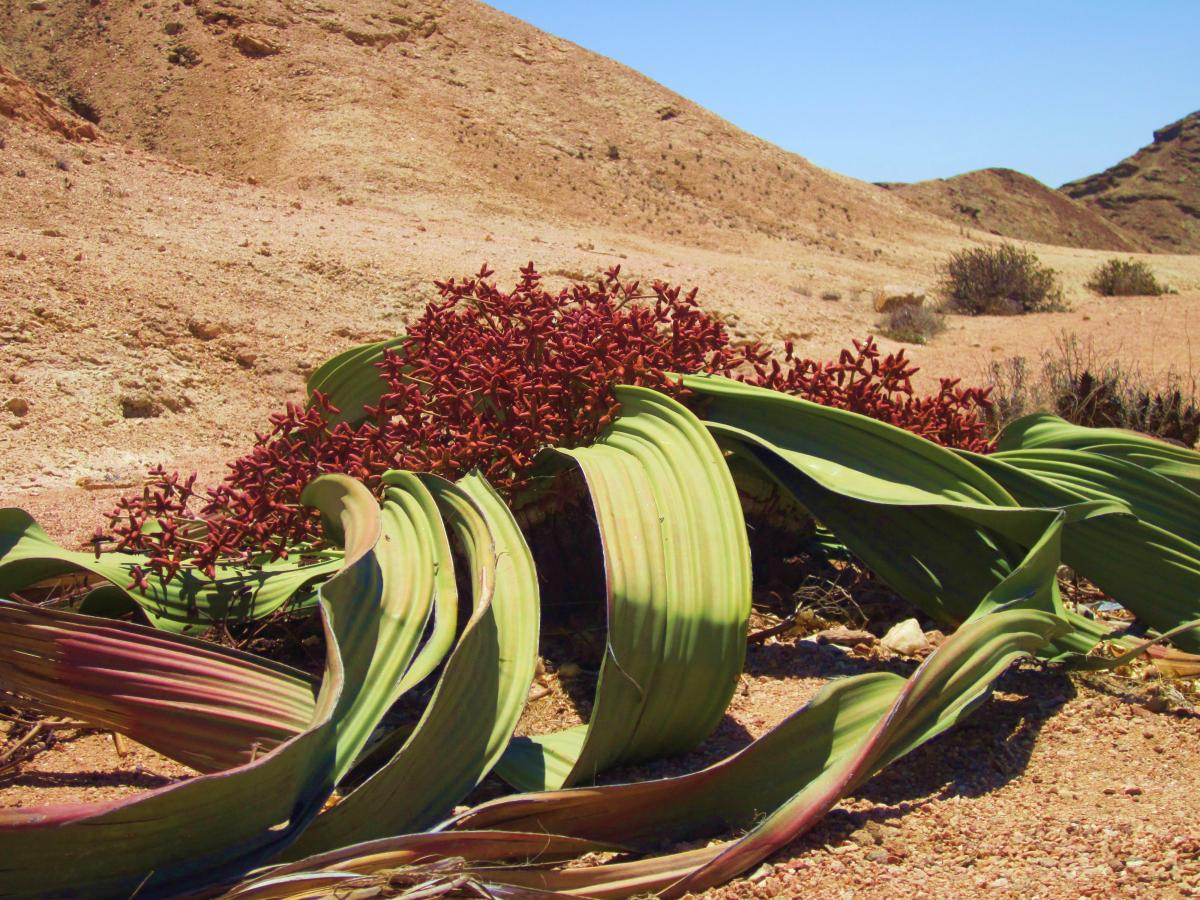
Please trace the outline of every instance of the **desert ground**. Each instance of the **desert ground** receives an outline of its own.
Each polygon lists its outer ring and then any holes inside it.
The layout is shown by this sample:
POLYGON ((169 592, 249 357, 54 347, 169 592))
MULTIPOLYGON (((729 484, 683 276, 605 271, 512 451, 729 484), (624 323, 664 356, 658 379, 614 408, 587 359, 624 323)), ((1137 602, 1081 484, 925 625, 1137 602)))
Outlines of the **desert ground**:
MULTIPOLYGON (((934 292, 948 254, 1002 238, 934 214, 894 191, 845 178, 756 139, 626 68, 468 0, 408 4, 405 21, 386 23, 380 5, 363 0, 338 11, 307 3, 59 5, 48 13, 0 10, 0 188, 0 505, 27 508, 56 540, 77 547, 154 463, 217 482, 227 461, 247 451, 272 411, 303 397, 304 379, 323 359, 353 344, 396 334, 435 294, 433 280, 474 273, 485 260, 505 283, 531 259, 552 285, 595 276, 616 264, 626 276, 699 287, 701 304, 727 318, 735 338, 794 343, 804 355, 825 359, 878 328, 873 296, 889 284, 934 292), (68 94, 100 112, 94 128, 65 106, 68 94), (235 40, 243 33, 268 42, 270 54, 247 53, 235 40), (182 45, 199 56, 195 65, 174 62, 182 45)), ((997 695, 966 724, 901 761, 761 869, 707 896, 1194 896, 1200 893, 1200 714, 1153 676, 1075 679, 1028 664, 1004 677, 997 695)), ((1060 274, 1069 311, 1016 317, 949 317, 947 330, 922 347, 881 339, 884 350, 906 349, 927 388, 943 375, 984 384, 991 363, 1050 352, 1065 336, 1155 376, 1196 374, 1200 351, 1200 254, 1119 253, 1146 261, 1177 293, 1154 298, 1100 298, 1083 287, 1093 269, 1117 251, 1022 242, 1060 274)), ((911 663, 785 636, 752 647, 742 689, 716 737, 672 772, 724 755, 794 711, 829 675, 911 663)), ((79 734, 41 753, 0 786, 0 806, 99 798, 153 787, 186 771, 140 747, 121 757, 105 734, 79 734)), ((541 702, 553 717, 577 714, 554 692, 541 702)))

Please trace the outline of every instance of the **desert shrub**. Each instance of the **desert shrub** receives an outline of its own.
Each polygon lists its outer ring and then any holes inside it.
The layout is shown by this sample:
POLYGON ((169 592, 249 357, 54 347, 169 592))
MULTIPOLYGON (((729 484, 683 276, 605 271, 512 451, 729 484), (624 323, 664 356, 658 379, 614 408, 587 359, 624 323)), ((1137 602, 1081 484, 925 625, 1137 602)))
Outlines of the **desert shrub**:
POLYGON ((1200 441, 1200 402, 1193 379, 1170 372, 1158 378, 1147 377, 1140 369, 1120 360, 1099 357, 1090 346, 1084 349, 1073 336, 1063 336, 1052 351, 1042 355, 1039 366, 1032 366, 1023 356, 992 364, 989 379, 991 405, 989 412, 998 429, 1016 418, 1038 411, 1053 412, 1074 423, 1087 426, 1125 428, 1193 447, 1200 441))
POLYGON ((338 410, 317 391, 308 407, 293 403, 270 418, 271 428, 248 454, 230 464, 224 483, 202 493, 191 478, 153 470, 141 496, 123 498, 108 518, 120 549, 149 553, 156 571, 169 576, 192 565, 210 573, 220 560, 247 560, 265 552, 278 557, 316 540, 320 532, 316 514, 298 503, 303 486, 322 473, 345 472, 380 493, 383 472, 398 467, 456 478, 476 469, 510 497, 528 485, 538 452, 547 447, 573 447, 591 443, 620 412, 613 389, 620 383, 649 386, 688 400, 667 372, 720 374, 878 418, 948 446, 988 450, 987 392, 944 379, 936 395, 916 396, 910 380, 916 370, 901 352, 884 356, 871 338, 843 351, 836 362, 820 362, 796 356, 789 342, 781 355, 755 342, 734 346, 721 319, 700 309, 695 294, 657 281, 646 291, 636 282, 622 282, 616 267, 599 280, 549 292, 531 263, 511 292, 496 287, 486 266, 474 277, 437 283, 441 296, 408 328, 406 340, 385 354, 378 368, 385 387, 381 398, 352 423, 338 420, 338 410))
POLYGON ((1094 271, 1086 286, 1102 296, 1157 296, 1168 292, 1169 288, 1158 281, 1146 262, 1131 259, 1125 260, 1114 258, 1108 260, 1094 271))
POLYGON ((902 305, 887 312, 877 325, 881 334, 894 340, 906 343, 926 344, 932 337, 945 330, 944 317, 940 310, 922 305, 902 305))
POLYGON ((969 315, 1007 315, 1064 309, 1062 291, 1055 272, 1041 263, 1035 253, 1009 244, 1003 244, 993 247, 969 248, 953 254, 943 270, 942 286, 952 310, 969 315))

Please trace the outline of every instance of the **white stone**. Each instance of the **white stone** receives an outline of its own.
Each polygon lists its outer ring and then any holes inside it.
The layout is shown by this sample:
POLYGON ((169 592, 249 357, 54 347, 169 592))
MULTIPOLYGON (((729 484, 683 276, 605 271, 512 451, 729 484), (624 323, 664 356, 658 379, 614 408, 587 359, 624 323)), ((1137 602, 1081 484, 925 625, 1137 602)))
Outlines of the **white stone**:
POLYGON ((913 655, 930 648, 930 644, 915 618, 911 618, 898 623, 892 627, 882 639, 881 643, 886 647, 897 653, 904 655, 913 655))

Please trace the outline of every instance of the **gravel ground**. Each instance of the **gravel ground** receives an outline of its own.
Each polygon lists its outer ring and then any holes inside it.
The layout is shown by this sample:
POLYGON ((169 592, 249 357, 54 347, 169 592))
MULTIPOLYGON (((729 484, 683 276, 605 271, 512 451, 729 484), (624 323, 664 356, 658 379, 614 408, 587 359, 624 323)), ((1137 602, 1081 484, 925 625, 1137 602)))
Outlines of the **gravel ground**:
MULTIPOLYGON (((1036 897, 1141 895, 1200 896, 1200 838, 1197 763, 1200 716, 1163 698, 1171 693, 1152 672, 1126 677, 1072 676, 1031 663, 1015 667, 1000 680, 996 694, 961 725, 897 763, 844 802, 817 827, 746 877, 705 893, 704 897, 937 897, 974 895, 1036 897)), ((769 729, 812 696, 828 678, 884 668, 906 674, 916 663, 875 647, 849 652, 838 646, 786 637, 749 646, 745 674, 722 725, 703 747, 682 757, 607 772, 605 782, 678 775, 726 756, 769 729)), ((64 731, 56 745, 36 755, 0 785, 0 807, 52 802, 93 802, 156 788, 191 771, 131 742, 122 757, 107 734, 64 731)), ((561 678, 551 670, 536 685, 520 730, 530 734, 577 723, 582 712, 569 697, 590 694, 592 675, 586 670, 561 678)))
MULTIPOLYGON (((705 893, 705 897, 766 897, 808 895, 820 897, 938 897, 975 895, 1037 897, 1140 895, 1170 897, 1200 895, 1200 828, 1196 821, 1196 760, 1200 718, 1187 710, 1153 712, 1161 706, 1154 686, 1131 691, 1118 677, 1080 679, 1030 665, 1009 672, 1000 682, 1000 690, 966 722, 897 763, 836 809, 813 831, 772 858, 748 877, 705 893)), ((765 718, 775 708, 790 708, 781 692, 804 693, 803 683, 785 679, 770 693, 752 690, 750 710, 765 718)))

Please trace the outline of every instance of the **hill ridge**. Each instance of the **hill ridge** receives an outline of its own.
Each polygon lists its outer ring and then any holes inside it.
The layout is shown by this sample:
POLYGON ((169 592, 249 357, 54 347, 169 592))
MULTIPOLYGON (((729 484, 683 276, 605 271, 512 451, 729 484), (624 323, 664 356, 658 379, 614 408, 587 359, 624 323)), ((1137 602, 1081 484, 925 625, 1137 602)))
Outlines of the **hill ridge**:
POLYGON ((1153 142, 1102 172, 1064 184, 1059 190, 1064 194, 1089 206, 1125 230, 1140 235, 1152 248, 1177 253, 1200 253, 1200 110, 1153 132, 1153 142))
POLYGON ((184 164, 275 187, 322 194, 349 202, 396 205, 416 194, 439 194, 486 212, 499 209, 619 227, 627 231, 729 249, 761 237, 798 241, 805 246, 869 261, 882 252, 881 231, 942 232, 946 226, 864 183, 826 170, 738 128, 643 75, 473 0, 411 0, 402 6, 377 0, 353 0, 334 6, 308 2, 198 0, 193 6, 90 4, 89 0, 65 0, 39 17, 13 8, 0 11, 0 44, 20 73, 59 94, 82 97, 113 136, 184 164))
POLYGON ((992 167, 945 178, 912 183, 893 183, 881 185, 921 209, 964 226, 975 228, 1006 238, 1077 248, 1135 252, 1148 249, 1141 236, 1128 233, 1096 211, 1063 195, 1030 176, 1009 168, 992 167))

